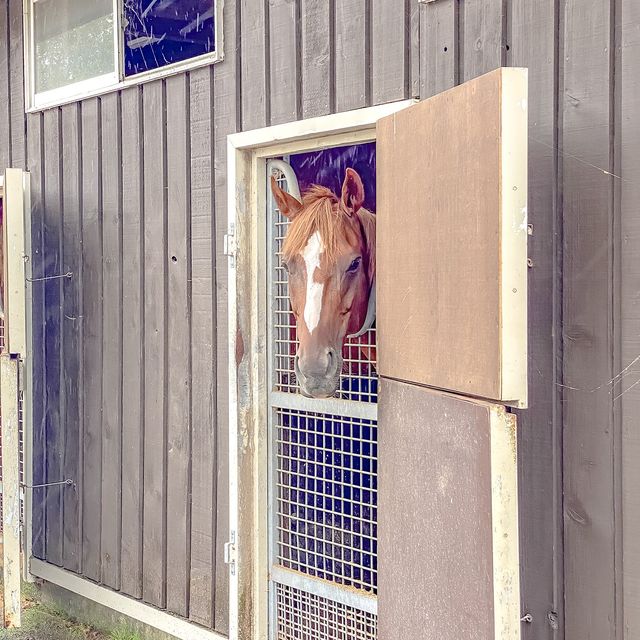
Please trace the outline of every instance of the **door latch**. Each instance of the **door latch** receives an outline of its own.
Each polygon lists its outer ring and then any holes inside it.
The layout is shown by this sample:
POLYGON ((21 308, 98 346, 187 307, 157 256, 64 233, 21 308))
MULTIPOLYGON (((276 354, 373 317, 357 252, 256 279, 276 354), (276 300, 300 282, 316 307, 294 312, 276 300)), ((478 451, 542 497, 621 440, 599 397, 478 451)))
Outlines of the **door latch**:
POLYGON ((224 235, 224 254, 231 258, 232 265, 237 253, 237 245, 234 226, 232 223, 230 226, 229 233, 224 235))
POLYGON ((235 531, 232 531, 230 541, 224 544, 224 562, 229 565, 230 569, 231 575, 235 575, 236 571, 237 563, 237 558, 236 535, 235 531))

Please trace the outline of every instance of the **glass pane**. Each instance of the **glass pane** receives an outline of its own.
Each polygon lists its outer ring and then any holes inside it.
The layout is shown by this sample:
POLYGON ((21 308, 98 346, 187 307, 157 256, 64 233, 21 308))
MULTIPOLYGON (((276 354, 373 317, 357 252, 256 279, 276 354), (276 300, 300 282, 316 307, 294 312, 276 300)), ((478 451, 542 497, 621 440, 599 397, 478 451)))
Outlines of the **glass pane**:
POLYGON ((33 3, 35 51, 35 89, 37 93, 57 88, 110 73, 115 73, 113 4, 113 0, 39 0, 33 3))
POLYGON ((124 0, 124 57, 125 75, 129 76, 199 56, 215 50, 214 10, 214 0, 124 0))

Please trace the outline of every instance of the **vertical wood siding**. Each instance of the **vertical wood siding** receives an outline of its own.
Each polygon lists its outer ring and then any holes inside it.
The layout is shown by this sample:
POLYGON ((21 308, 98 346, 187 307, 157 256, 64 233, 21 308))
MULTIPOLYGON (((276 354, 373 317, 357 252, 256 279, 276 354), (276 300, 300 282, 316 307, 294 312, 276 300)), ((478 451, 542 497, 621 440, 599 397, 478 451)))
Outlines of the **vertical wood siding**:
POLYGON ((620 430, 615 452, 620 483, 621 501, 615 505, 622 513, 622 548, 618 548, 618 556, 622 558, 622 568, 618 564, 616 579, 624 601, 622 620, 618 621, 626 639, 640 637, 640 545, 635 543, 640 537, 640 464, 640 431, 637 426, 640 413, 640 395, 638 391, 640 376, 640 217, 637 212, 640 199, 640 128, 639 123, 640 101, 640 4, 632 0, 625 0, 617 6, 620 12, 615 19, 616 54, 615 69, 617 126, 615 132, 616 153, 614 168, 616 174, 624 177, 624 181, 615 180, 614 203, 620 207, 614 209, 619 216, 619 225, 615 230, 616 247, 620 247, 615 273, 620 306, 620 356, 615 370, 625 371, 613 389, 620 430))
POLYGON ((40 490, 34 497, 34 553, 38 557, 221 632, 227 631, 228 584, 222 549, 228 533, 227 263, 222 251, 226 222, 226 136, 232 132, 414 96, 424 98, 504 64, 530 68, 529 124, 530 320, 530 409, 519 414, 519 444, 523 613, 532 613, 533 622, 523 626, 523 638, 633 638, 640 633, 640 555, 634 542, 640 532, 637 417, 640 400, 639 226, 640 14, 635 0, 545 0, 439 0, 419 6, 416 0, 225 0, 224 11, 225 59, 221 64, 25 117, 22 75, 22 0, 9 0, 0 6, 0 166, 24 166, 32 172, 33 276, 72 272, 73 278, 34 285, 34 482, 74 478, 76 488, 40 490))
POLYGON ((522 611, 532 614, 535 623, 523 626, 523 639, 557 637, 548 621, 550 614, 562 615, 562 535, 560 454, 562 429, 556 370, 560 363, 555 356, 560 349, 561 319, 556 303, 561 291, 555 277, 560 268, 557 226, 559 216, 555 198, 557 187, 556 171, 557 121, 555 106, 555 88, 558 54, 554 46, 556 30, 554 0, 531 3, 526 0, 514 0, 509 17, 509 29, 505 42, 507 64, 529 67, 529 185, 528 218, 533 230, 529 240, 529 255, 533 263, 529 279, 529 410, 519 413, 519 479, 521 559, 524 567, 521 580, 522 611), (547 52, 545 56, 538 55, 541 49, 547 52))
POLYGON ((611 96, 613 80, 612 4, 607 0, 593 0, 587 13, 578 1, 567 0, 564 6, 562 35, 564 64, 559 109, 562 122, 562 151, 561 167, 563 178, 562 206, 564 247, 563 273, 564 375, 565 392, 564 425, 565 572, 579 573, 590 588, 567 584, 565 618, 569 638, 615 637, 617 624, 615 567, 616 553, 616 487, 614 452, 617 429, 613 419, 613 389, 609 382, 613 379, 614 327, 612 322, 613 268, 613 178, 605 172, 613 172, 612 133, 615 122, 611 96), (606 171, 594 170, 593 165, 606 171))
POLYGON ((122 498, 121 509, 121 590, 134 598, 142 598, 142 561, 143 501, 144 485, 142 481, 144 454, 143 446, 144 432, 143 414, 144 396, 144 361, 143 357, 144 333, 143 207, 142 94, 138 87, 125 90, 121 95, 122 173, 122 259, 123 263, 122 280, 122 498))

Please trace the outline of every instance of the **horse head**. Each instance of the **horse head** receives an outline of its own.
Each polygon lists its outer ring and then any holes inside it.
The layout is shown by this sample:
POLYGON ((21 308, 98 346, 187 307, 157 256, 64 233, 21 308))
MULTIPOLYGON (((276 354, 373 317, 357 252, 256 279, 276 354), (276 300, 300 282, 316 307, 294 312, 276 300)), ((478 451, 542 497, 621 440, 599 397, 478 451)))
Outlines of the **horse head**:
POLYGON ((280 212, 291 221, 283 245, 283 265, 288 273, 290 303, 296 321, 299 346, 295 358, 295 371, 303 394, 309 397, 330 397, 336 393, 342 368, 342 349, 347 336, 360 333, 368 315, 370 296, 374 295, 375 271, 375 215, 362 207, 364 200, 364 188, 360 177, 356 171, 347 168, 340 198, 324 187, 314 185, 302 196, 302 202, 281 189, 272 176, 271 188, 280 212))

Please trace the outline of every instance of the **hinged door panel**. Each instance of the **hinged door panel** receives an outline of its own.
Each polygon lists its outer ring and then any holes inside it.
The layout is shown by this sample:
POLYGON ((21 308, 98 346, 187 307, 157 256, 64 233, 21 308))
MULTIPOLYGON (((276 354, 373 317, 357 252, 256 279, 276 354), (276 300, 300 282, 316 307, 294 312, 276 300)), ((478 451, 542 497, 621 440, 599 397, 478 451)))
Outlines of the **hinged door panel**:
POLYGON ((464 398, 414 385, 382 379, 379 409, 379 593, 378 616, 379 638, 386 640, 404 640, 410 638, 519 640, 520 635, 520 612, 516 439, 516 417, 500 405, 464 398))
POLYGON ((527 70, 511 68, 499 69, 378 121, 377 322, 379 337, 379 373, 383 376, 526 407, 527 297, 527 70))

